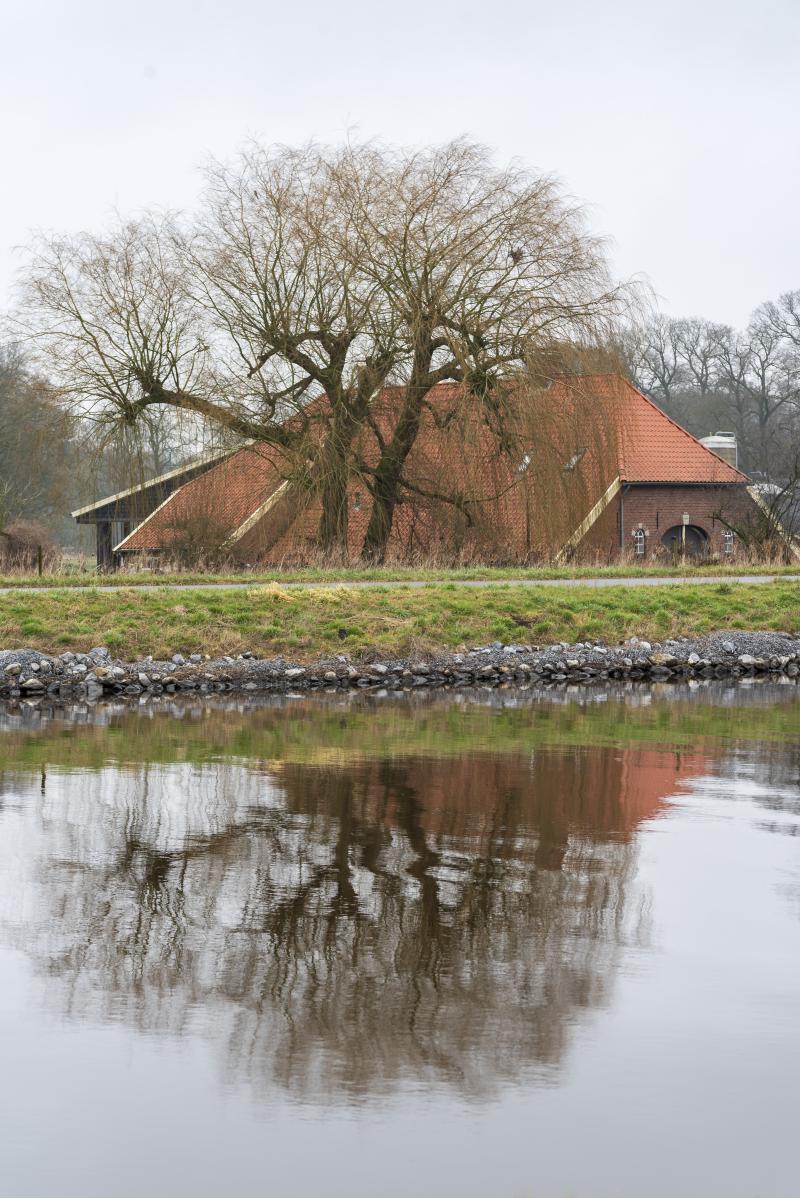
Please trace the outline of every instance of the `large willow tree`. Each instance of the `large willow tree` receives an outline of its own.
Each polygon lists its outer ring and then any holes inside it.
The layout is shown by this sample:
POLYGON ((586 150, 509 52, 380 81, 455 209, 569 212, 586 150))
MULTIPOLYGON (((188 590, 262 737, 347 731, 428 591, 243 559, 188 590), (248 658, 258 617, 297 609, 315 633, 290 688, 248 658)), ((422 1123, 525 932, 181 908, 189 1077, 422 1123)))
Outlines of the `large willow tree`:
POLYGON ((347 484, 356 468, 371 494, 372 508, 363 555, 381 561, 405 484, 404 472, 430 391, 441 380, 461 382, 467 401, 484 406, 496 422, 506 388, 497 385, 524 370, 545 346, 593 341, 621 311, 625 293, 610 280, 602 244, 587 233, 580 209, 564 197, 553 180, 512 167, 496 169, 479 146, 460 141, 414 154, 371 146, 251 149, 232 164, 209 167, 202 204, 191 218, 150 214, 106 232, 41 239, 31 252, 22 317, 53 378, 85 418, 131 426, 162 407, 188 412, 230 435, 281 447, 298 483, 323 499, 319 543, 326 552, 339 555, 347 549, 347 484), (402 386, 388 429, 382 424, 377 461, 356 461, 355 447, 381 387, 390 382, 402 386))

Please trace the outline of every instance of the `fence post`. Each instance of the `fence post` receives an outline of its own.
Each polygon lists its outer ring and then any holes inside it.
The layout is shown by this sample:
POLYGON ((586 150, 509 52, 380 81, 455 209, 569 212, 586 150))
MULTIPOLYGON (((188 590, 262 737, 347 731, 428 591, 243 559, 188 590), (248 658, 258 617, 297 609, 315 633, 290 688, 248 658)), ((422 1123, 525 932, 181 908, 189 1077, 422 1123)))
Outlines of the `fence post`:
POLYGON ((37 547, 37 564, 38 574, 40 578, 43 573, 43 557, 42 546, 40 543, 37 547))

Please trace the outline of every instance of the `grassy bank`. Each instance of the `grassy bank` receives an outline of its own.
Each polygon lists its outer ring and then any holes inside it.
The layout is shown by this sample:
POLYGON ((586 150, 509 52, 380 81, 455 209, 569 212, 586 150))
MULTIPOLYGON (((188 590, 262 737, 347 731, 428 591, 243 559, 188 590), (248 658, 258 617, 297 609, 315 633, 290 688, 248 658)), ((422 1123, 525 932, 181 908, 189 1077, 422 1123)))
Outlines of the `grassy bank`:
POLYGON ((0 593, 0 648, 28 646, 46 652, 82 650, 104 643, 119 657, 168 656, 176 651, 224 654, 250 649, 265 654, 283 654, 302 661, 323 653, 371 650, 402 654, 494 641, 536 643, 560 640, 604 639, 612 643, 631 634, 654 639, 726 628, 796 631, 800 628, 800 585, 788 580, 765 585, 722 582, 704 586, 627 587, 623 584, 598 590, 505 586, 477 590, 439 584, 420 590, 386 587, 371 589, 325 588, 288 590, 273 584, 238 590, 151 591, 123 588, 113 591, 0 593))
POLYGON ((452 568, 388 566, 374 567, 329 567, 283 568, 265 572, 208 573, 187 571, 179 573, 140 571, 98 575, 87 571, 38 575, 34 573, 0 574, 0 588, 78 587, 97 586, 121 588, 160 585, 210 585, 245 582, 254 586, 281 583, 369 581, 374 582, 410 581, 443 582, 460 580, 527 581, 562 579, 655 577, 721 577, 753 575, 800 576, 800 564, 788 566, 765 563, 701 564, 674 565, 662 562, 640 565, 631 563, 608 566, 565 566, 505 567, 475 566, 452 568))

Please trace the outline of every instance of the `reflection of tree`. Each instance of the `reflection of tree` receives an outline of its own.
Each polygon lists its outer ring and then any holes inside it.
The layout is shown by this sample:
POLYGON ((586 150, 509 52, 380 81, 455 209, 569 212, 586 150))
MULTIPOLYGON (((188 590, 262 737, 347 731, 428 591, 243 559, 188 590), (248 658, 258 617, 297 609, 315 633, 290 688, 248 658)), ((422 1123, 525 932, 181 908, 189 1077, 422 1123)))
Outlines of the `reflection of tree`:
POLYGON ((762 830, 792 836, 800 836, 800 746, 796 741, 785 744, 761 744, 757 762, 735 754, 724 762, 720 772, 724 778, 746 783, 748 798, 766 814, 757 823, 762 830))
POLYGON ((641 932, 641 912, 625 912, 633 855, 629 833, 642 813, 626 810, 626 791, 641 788, 658 764, 647 764, 648 754, 593 750, 553 754, 363 761, 350 767, 271 766, 259 772, 224 763, 211 768, 172 766, 48 776, 45 796, 16 807, 15 862, 8 884, 25 899, 18 940, 47 970, 72 1015, 129 1020, 141 1029, 179 1032, 197 1025, 224 1039, 229 1069, 258 1083, 276 1081, 299 1093, 366 1095, 430 1074, 470 1094, 513 1079, 526 1067, 557 1067, 577 1015, 606 1001, 622 937, 641 932))

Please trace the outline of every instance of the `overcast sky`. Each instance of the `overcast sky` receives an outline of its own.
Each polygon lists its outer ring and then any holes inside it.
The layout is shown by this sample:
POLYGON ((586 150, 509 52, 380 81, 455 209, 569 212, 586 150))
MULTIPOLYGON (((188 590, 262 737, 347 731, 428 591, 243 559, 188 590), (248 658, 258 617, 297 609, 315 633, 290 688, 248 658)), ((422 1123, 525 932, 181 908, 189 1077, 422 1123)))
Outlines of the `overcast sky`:
POLYGON ((532 168, 559 176, 568 192, 588 204, 592 229, 610 237, 617 273, 647 277, 668 311, 742 323, 756 303, 800 284, 800 151, 800 0, 585 0, 403 1, 323 0, 275 4, 265 0, 32 0, 6 1, 0 21, 3 45, 0 73, 0 306, 8 302, 17 259, 13 251, 35 229, 100 229, 115 207, 127 215, 148 206, 192 207, 199 189, 197 168, 210 155, 229 157, 250 137, 293 144, 313 138, 334 143, 349 134, 417 147, 465 134, 492 147, 499 162, 515 156, 532 168))

